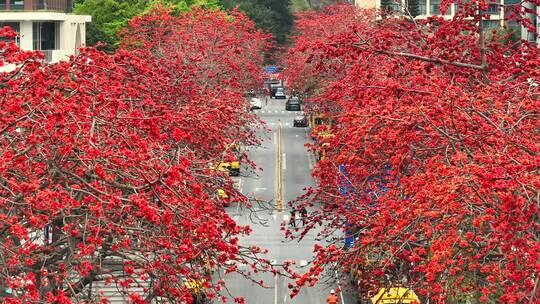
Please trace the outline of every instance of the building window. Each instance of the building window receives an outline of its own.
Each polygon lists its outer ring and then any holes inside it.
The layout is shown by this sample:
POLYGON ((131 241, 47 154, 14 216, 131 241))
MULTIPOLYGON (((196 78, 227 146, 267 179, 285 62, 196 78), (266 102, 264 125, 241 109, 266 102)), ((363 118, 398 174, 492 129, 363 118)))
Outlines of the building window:
POLYGON ((381 8, 386 11, 389 12, 400 12, 401 10, 401 4, 400 0, 381 0, 381 8))
MULTIPOLYGON (((431 0, 430 3, 430 15, 441 15, 440 5, 441 1, 442 0, 431 0)), ((449 4, 445 12, 445 15, 451 15, 451 9, 449 4)))
POLYGON ((497 2, 491 1, 488 3, 488 7, 486 11, 485 9, 485 13, 492 15, 496 15, 500 14, 499 5, 497 2))
POLYGON ((418 0, 418 11, 419 15, 426 15, 427 13, 427 0, 418 0))
POLYGON ((408 13, 409 14, 413 17, 415 17, 421 15, 426 15, 426 0, 407 0, 406 2, 406 6, 408 13))
POLYGON ((11 2, 11 9, 14 10, 24 10, 24 0, 6 0, 11 2))
POLYGON ((54 50, 58 49, 58 34, 58 23, 54 22, 33 22, 33 50, 54 50))
POLYGON ((24 0, 0 0, 0 11, 3 10, 24 10, 24 0))
MULTIPOLYGON (((6 27, 7 26, 9 27, 18 33, 20 32, 20 23, 18 22, 0 22, 0 28, 6 27)), ((18 46, 20 43, 20 36, 18 35, 15 39, 15 42, 18 46)), ((4 38, 0 38, 0 40, 5 40, 3 41, 12 40, 10 39, 4 38)))
POLYGON ((483 21, 484 25, 484 28, 489 29, 494 29, 502 27, 499 20, 485 20, 483 21))

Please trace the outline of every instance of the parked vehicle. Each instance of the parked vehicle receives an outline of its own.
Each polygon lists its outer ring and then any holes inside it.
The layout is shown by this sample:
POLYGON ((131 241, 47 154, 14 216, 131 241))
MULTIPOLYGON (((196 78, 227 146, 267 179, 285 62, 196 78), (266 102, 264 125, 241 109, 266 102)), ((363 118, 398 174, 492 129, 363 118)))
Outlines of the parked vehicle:
POLYGON ((286 94, 285 96, 284 88, 280 87, 279 89, 278 87, 275 93, 275 96, 273 96, 277 99, 286 99, 286 94))
POLYGON ((222 162, 217 166, 217 170, 222 172, 226 172, 227 171, 230 176, 239 176, 240 174, 240 162, 238 161, 233 161, 229 162, 222 162))
POLYGON ((413 290, 405 287, 391 287, 389 288, 381 288, 376 295, 370 298, 370 304, 380 303, 381 304, 420 304, 420 300, 413 290))
POLYGON ((184 286, 191 291, 193 299, 193 303, 196 304, 204 304, 208 303, 208 300, 206 294, 204 285, 207 281, 204 279, 199 279, 197 280, 188 278, 184 278, 184 286))
POLYGON ((288 111, 301 111, 301 105, 299 101, 300 100, 298 100, 291 99, 286 102, 285 109, 288 111))
POLYGON ((315 140, 319 137, 319 133, 331 133, 328 131, 330 131, 333 125, 335 125, 334 121, 335 120, 322 113, 314 112, 315 113, 311 113, 311 137, 314 141, 315 140))
POLYGON ((219 189, 217 190, 218 196, 220 200, 223 204, 223 206, 228 207, 230 204, 230 198, 227 192, 223 189, 219 189))

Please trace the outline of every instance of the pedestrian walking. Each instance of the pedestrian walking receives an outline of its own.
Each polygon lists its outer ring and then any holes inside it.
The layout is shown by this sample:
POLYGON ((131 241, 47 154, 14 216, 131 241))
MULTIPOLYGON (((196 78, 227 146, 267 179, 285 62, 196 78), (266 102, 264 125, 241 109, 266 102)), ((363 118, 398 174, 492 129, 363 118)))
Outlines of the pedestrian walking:
POLYGON ((292 208, 290 212, 290 219, 289 223, 292 227, 296 228, 296 211, 295 207, 292 207, 292 208))
POLYGON ((336 304, 340 301, 339 300, 334 290, 331 290, 330 295, 328 295, 327 300, 326 299, 327 304, 336 304))
POLYGON ((300 210, 300 214, 302 222, 302 223, 303 228, 306 224, 306 220, 308 215, 306 208, 303 206, 300 210))

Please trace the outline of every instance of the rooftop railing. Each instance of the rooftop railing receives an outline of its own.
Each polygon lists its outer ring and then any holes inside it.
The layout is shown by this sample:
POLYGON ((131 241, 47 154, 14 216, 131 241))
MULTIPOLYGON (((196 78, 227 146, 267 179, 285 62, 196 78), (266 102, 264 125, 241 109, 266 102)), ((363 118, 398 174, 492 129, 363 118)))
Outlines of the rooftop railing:
POLYGON ((0 0, 0 11, 48 11, 68 13, 72 11, 72 0, 0 0))

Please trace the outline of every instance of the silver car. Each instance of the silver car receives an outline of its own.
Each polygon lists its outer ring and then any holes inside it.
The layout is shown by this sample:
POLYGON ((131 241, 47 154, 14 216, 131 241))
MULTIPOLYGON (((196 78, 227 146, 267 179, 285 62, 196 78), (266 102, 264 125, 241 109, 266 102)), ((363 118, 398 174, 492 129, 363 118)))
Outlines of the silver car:
POLYGON ((275 98, 278 99, 286 99, 286 94, 285 96, 284 88, 278 88, 275 94, 275 98))
POLYGON ((250 99, 250 104, 251 106, 250 110, 261 109, 262 109, 262 100, 259 98, 254 97, 250 99))

